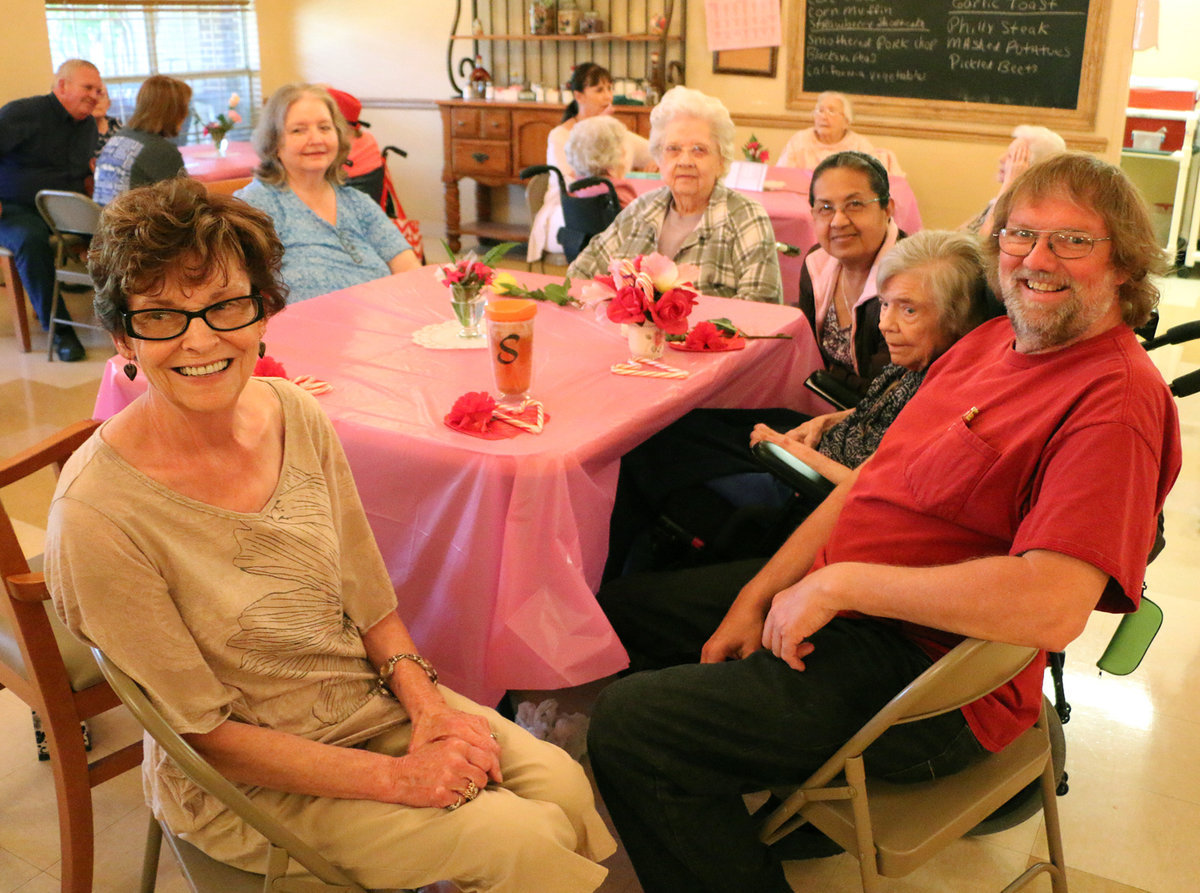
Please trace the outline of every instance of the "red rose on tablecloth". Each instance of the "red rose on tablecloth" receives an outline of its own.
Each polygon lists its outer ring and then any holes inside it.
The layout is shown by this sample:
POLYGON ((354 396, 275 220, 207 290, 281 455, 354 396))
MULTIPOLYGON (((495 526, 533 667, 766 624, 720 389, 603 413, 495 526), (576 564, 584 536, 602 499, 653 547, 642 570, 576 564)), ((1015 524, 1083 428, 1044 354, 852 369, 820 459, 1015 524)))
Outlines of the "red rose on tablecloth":
POLYGON ((635 286, 626 286, 617 290, 608 306, 607 315, 610 320, 617 323, 624 323, 638 324, 646 322, 644 298, 640 289, 635 286))
POLYGON ((457 399, 446 419, 446 423, 451 427, 470 431, 483 432, 490 422, 496 405, 493 397, 485 392, 468 392, 457 399))
POLYGON ((723 348, 725 340, 723 335, 716 325, 706 320, 699 323, 689 332, 685 341, 685 346, 690 349, 697 350, 718 350, 723 348))
POLYGON ((687 332, 687 318, 696 302, 695 292, 689 289, 676 287, 665 292, 650 308, 653 322, 667 334, 683 334, 687 332))
POLYGON ((259 358, 257 361, 252 374, 255 376, 288 378, 286 371, 282 364, 269 355, 259 358))

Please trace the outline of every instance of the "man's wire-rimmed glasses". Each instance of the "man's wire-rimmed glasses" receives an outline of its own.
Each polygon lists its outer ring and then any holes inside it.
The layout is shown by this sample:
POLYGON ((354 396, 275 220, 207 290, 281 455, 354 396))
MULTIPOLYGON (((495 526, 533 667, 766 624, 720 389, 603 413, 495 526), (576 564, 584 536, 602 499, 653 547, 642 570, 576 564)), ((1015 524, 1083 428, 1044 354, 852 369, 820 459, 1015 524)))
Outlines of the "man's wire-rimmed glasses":
POLYGON ((1082 232, 1066 230, 1040 230, 1004 227, 995 233, 1001 251, 1013 257, 1026 257, 1031 253, 1042 235, 1046 235, 1049 247, 1052 253, 1061 259, 1080 259, 1090 255, 1096 242, 1110 241, 1112 237, 1094 237, 1082 232))

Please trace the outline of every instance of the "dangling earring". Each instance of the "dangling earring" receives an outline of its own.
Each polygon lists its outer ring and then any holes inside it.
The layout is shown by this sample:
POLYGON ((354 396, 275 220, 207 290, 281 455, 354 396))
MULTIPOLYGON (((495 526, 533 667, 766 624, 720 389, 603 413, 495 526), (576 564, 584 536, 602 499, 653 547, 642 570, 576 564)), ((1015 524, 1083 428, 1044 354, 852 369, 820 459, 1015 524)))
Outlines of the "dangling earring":
POLYGON ((123 372, 131 382, 135 380, 139 368, 131 361, 123 365, 123 372))
POLYGON ((265 342, 260 341, 258 348, 258 354, 259 358, 264 358, 266 351, 266 347, 265 342))

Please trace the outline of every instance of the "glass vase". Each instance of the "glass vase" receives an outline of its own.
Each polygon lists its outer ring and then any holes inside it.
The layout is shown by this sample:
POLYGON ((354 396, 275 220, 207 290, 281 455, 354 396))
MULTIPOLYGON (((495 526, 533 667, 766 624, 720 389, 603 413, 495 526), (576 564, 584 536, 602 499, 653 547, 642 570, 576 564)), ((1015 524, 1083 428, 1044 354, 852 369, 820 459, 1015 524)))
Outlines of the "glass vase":
POLYGON ((481 326, 483 319, 486 300, 479 287, 470 287, 454 284, 450 286, 452 308, 460 325, 459 338, 482 338, 484 334, 481 326))
POLYGON ((658 360, 664 355, 666 341, 664 332, 657 326, 650 323, 625 325, 631 359, 636 361, 645 360, 658 360))

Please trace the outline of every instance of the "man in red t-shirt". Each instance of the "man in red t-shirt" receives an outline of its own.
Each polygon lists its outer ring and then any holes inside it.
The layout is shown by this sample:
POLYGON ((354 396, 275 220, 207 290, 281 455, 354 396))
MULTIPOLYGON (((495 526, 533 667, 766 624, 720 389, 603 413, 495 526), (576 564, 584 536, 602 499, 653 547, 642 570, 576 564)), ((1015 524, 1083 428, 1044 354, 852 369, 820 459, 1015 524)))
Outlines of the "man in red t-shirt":
MULTIPOLYGON (((1145 205, 1121 170, 1089 156, 1064 153, 1029 168, 997 203, 988 248, 1008 316, 977 328, 932 365, 923 386, 894 422, 875 455, 841 485, 740 592, 701 652, 701 663, 629 676, 606 689, 594 711, 589 742, 595 777, 646 892, 720 890, 788 891, 777 852, 760 844, 740 796, 745 791, 800 783, 887 700, 965 635, 1060 650, 1081 632, 1092 610, 1135 610, 1159 512, 1181 466, 1178 421, 1171 395, 1131 330, 1146 321, 1159 293, 1148 276, 1164 269, 1145 205)), ((868 773, 900 780, 950 773, 1005 745, 1037 719, 1043 664, 1040 660, 1006 686, 960 711, 893 729, 866 753, 868 773)))

